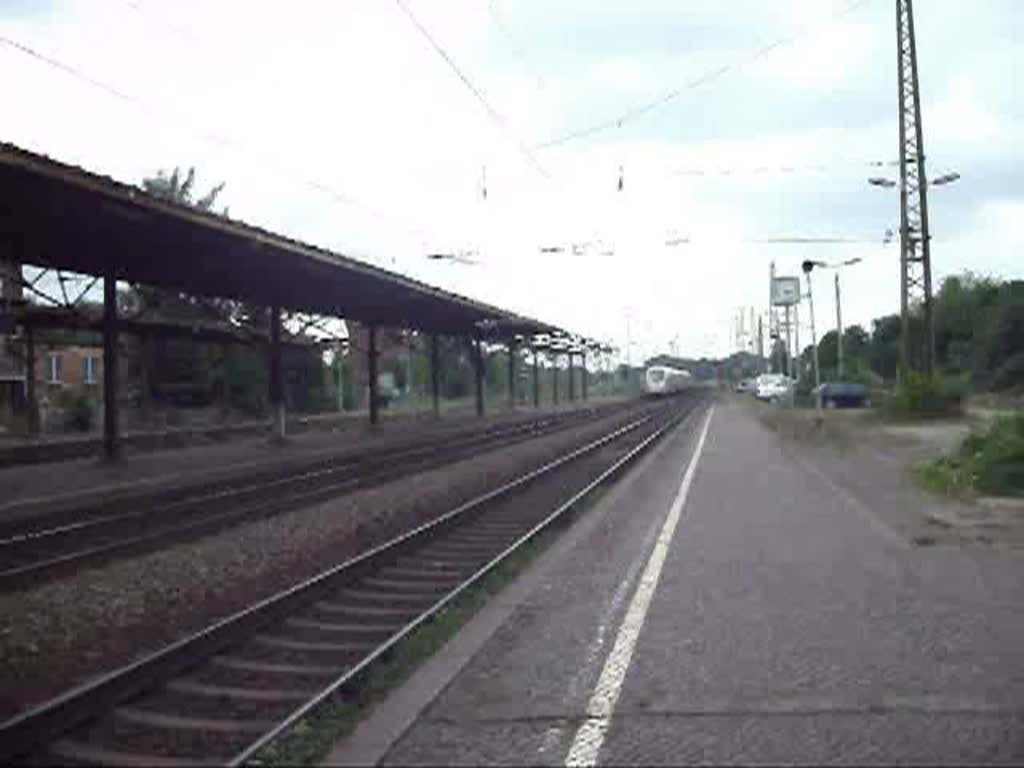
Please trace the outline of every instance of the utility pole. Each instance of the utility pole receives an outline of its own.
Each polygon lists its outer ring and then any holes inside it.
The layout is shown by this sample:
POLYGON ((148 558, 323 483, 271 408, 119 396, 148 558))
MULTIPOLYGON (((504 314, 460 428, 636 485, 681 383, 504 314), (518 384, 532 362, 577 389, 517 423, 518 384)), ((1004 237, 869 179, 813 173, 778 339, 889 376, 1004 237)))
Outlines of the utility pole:
POLYGON ((800 331, 799 308, 799 304, 794 304, 793 309, 794 344, 797 362, 795 379, 800 380, 802 372, 802 350, 800 344, 800 331))
MULTIPOLYGON (((811 276, 811 269, 807 268, 805 272, 807 283, 808 297, 810 317, 810 326, 812 338, 812 347, 815 381, 816 388, 821 384, 817 341, 816 335, 813 296, 811 276)), ((818 403, 820 407, 820 398, 818 398, 818 403)))
POLYGON ((841 312, 840 280, 838 270, 835 275, 836 320, 837 332, 837 379, 841 381, 843 378, 843 330, 841 312))
POLYGON ((924 337, 921 341, 921 369, 928 374, 932 373, 934 357, 934 330, 932 312, 932 292, 926 173, 912 0, 897 0, 898 83, 900 198, 901 306, 902 362, 905 367, 911 367, 910 311, 917 302, 921 304, 924 323, 924 337))
POLYGON ((758 363, 757 367, 758 373, 763 373, 765 359, 764 352, 763 319, 759 314, 757 321, 758 355, 758 363))
POLYGON ((785 308, 785 330, 786 340, 785 344, 786 350, 786 376, 793 379, 792 360, 792 344, 791 308, 788 304, 785 308))
POLYGON ((628 307, 625 314, 626 324, 626 358, 627 374, 626 389, 628 393, 633 379, 631 359, 631 351, 632 347, 631 336, 631 320, 632 310, 628 307))

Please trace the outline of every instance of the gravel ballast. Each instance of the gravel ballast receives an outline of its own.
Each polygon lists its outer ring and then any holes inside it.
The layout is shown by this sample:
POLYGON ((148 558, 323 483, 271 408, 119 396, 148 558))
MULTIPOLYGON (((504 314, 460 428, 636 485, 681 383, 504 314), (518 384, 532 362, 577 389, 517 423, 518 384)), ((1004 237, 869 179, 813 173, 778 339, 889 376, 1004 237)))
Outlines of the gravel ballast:
POLYGON ((620 414, 584 426, 494 451, 319 504, 243 525, 197 541, 94 569, 25 592, 0 596, 0 720, 100 673, 121 666, 215 620, 304 579, 430 519, 465 501, 604 433, 627 418, 620 414))

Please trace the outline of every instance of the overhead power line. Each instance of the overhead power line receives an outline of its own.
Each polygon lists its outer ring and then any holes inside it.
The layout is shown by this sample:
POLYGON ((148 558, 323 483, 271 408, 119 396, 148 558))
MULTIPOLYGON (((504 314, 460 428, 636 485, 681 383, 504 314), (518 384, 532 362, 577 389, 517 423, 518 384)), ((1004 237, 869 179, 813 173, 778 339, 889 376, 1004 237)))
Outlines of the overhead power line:
POLYGON ((141 106, 147 106, 138 99, 103 82, 95 79, 64 63, 39 52, 19 42, 0 35, 0 42, 24 54, 89 84, 119 99, 141 106))
MULTIPOLYGON (((737 68, 743 63, 756 60, 766 56, 776 49, 793 43, 815 30, 820 24, 807 27, 792 35, 776 39, 757 49, 745 61, 731 62, 710 70, 650 101, 632 108, 615 117, 570 132, 535 146, 537 150, 547 149, 564 144, 615 128, 619 128, 626 123, 634 121, 680 97, 685 93, 720 78, 737 68)), ((828 18, 827 23, 844 17, 871 0, 855 0, 828 18)))
POLYGON ((828 237, 813 237, 791 236, 789 237, 777 237, 745 238, 743 242, 765 244, 858 244, 886 242, 878 237, 872 238, 828 237))
POLYGON ((516 144, 519 150, 533 168, 545 178, 550 178, 549 174, 540 163, 532 151, 511 129, 505 117, 496 111, 479 88, 471 81, 454 60, 452 56, 442 47, 409 9, 403 0, 396 0, 396 4, 406 15, 414 26, 472 94, 482 106, 492 121, 502 129, 516 144))
POLYGON ((521 62, 531 75, 536 78, 539 89, 544 89, 543 77, 531 67, 524 52, 509 32, 502 19, 497 8, 496 0, 487 0, 487 6, 489 14, 495 26, 506 42, 513 56, 521 62))
MULTIPOLYGON (((68 64, 22 43, 0 35, 0 43, 48 65, 76 79, 119 99, 151 113, 158 113, 180 122, 178 114, 169 110, 156 108, 151 103, 99 80, 68 64)), ((308 178, 303 174, 287 169, 304 186, 327 196, 334 201, 361 211, 366 214, 417 238, 430 237, 424 231, 389 214, 381 212, 346 193, 341 192, 318 180, 308 178)), ((191 133, 202 140, 214 143, 241 154, 259 157, 265 161, 277 163, 276 159, 267 153, 251 149, 221 135, 201 132, 189 129, 191 133)))
POLYGON ((792 174, 803 173, 827 173, 835 171, 890 167, 898 166, 898 160, 863 161, 801 164, 795 165, 762 165, 756 166, 702 167, 689 167, 679 168, 671 173, 675 176, 689 176, 704 177, 742 175, 792 174))

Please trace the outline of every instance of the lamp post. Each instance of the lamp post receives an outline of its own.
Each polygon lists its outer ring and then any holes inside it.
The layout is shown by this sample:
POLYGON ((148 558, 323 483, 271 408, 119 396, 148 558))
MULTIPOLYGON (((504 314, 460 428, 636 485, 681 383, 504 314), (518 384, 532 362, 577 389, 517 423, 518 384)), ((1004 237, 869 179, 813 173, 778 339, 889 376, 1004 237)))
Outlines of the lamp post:
POLYGON ((811 325, 813 362, 814 368, 816 397, 815 398, 816 404, 820 409, 820 394, 818 390, 821 383, 818 350, 816 335, 811 273, 816 263, 810 260, 805 260, 802 264, 802 269, 806 276, 811 325))
MULTIPOLYGON (((909 328, 909 317, 912 301, 911 291, 920 291, 924 317, 925 333, 923 356, 923 367, 926 373, 931 373, 934 359, 934 326, 932 313, 931 268, 926 193, 928 187, 945 185, 958 181, 962 176, 954 171, 939 176, 929 181, 925 179, 923 155, 910 162, 902 156, 900 181, 882 177, 867 178, 869 185, 887 189, 898 188, 900 196, 901 308, 901 357, 904 368, 911 364, 909 328)), ((919 114, 916 121, 918 148, 921 142, 919 114)), ((903 116, 901 112, 901 139, 903 134, 903 116)), ((914 77, 916 90, 916 70, 914 77)))
MULTIPOLYGON (((853 265, 862 261, 862 257, 856 257, 841 262, 831 263, 814 260, 807 260, 803 262, 803 271, 807 274, 809 298, 810 300, 810 272, 816 267, 835 270, 836 315, 837 333, 837 378, 841 380, 843 375, 843 331, 841 313, 841 299, 839 271, 842 267, 853 265)), ((812 325, 812 336, 814 332, 813 325, 813 301, 811 301, 812 325)), ((817 347, 815 343, 815 364, 817 367, 817 347)))

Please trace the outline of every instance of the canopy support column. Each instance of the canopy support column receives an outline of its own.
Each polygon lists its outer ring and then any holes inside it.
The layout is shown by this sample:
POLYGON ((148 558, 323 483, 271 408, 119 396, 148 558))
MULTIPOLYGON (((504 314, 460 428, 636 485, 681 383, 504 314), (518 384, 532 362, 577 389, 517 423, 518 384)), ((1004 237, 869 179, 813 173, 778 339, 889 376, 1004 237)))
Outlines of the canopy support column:
POLYGON ((473 338, 470 342, 472 353, 472 357, 474 370, 475 388, 476 414, 479 418, 484 416, 484 365, 482 345, 478 338, 473 338))
POLYGON ((584 350, 581 354, 581 392, 583 401, 587 401, 588 397, 588 371, 586 363, 586 351, 584 350))
POLYGON ((575 384, 574 380, 573 357, 572 352, 569 352, 567 357, 568 361, 568 395, 569 401, 575 401, 575 384))
POLYGON ((376 426, 379 422, 379 403, 378 360, 377 337, 377 329, 375 325, 369 325, 368 330, 368 363, 369 407, 369 419, 371 427, 376 426))
POLYGON ((532 365, 533 389, 533 402, 535 408, 539 408, 540 402, 540 393, 539 370, 538 353, 536 347, 531 347, 532 365))
POLYGON ((118 338, 116 292, 116 278, 112 268, 107 268, 103 278, 103 292, 104 298, 102 327, 103 341, 103 386, 104 410, 103 458, 108 461, 117 460, 120 456, 120 443, 118 409, 118 338))
POLYGON ((269 390, 269 396, 272 412, 272 439, 283 440, 286 435, 286 420, 284 396, 281 342, 281 308, 275 305, 270 308, 269 390))
POLYGON ((34 328, 27 320, 24 325, 25 341, 25 390, 27 414, 27 432, 29 437, 33 438, 39 435, 39 416, 36 386, 36 362, 34 328))
POLYGON ((430 371, 432 403, 433 411, 435 418, 440 418, 440 365, 439 342, 438 335, 435 333, 430 336, 430 371))
POLYGON ((559 377, 558 356, 556 352, 551 352, 552 372, 553 402, 554 405, 558 405, 559 401, 559 377))
POLYGON ((517 354, 517 346, 515 340, 510 340, 507 345, 508 359, 508 385, 509 403, 510 409, 514 409, 516 405, 516 380, 517 366, 516 362, 517 354))

